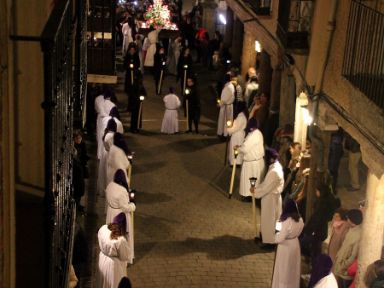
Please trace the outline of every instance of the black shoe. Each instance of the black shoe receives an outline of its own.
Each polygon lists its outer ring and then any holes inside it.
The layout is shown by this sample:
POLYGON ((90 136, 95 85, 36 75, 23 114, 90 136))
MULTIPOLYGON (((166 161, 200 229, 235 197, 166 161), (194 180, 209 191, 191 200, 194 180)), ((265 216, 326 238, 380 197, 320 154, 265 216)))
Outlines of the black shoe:
POLYGON ((192 133, 192 130, 187 130, 186 133, 192 133))

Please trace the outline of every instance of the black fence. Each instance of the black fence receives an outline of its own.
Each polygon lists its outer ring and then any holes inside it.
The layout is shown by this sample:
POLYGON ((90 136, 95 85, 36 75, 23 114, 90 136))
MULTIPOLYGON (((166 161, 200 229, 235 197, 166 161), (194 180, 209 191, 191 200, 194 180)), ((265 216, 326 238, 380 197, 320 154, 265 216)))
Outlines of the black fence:
POLYGON ((254 11, 256 15, 263 16, 265 16, 270 15, 271 11, 271 0, 244 0, 245 3, 254 11))
POLYGON ((313 8, 313 1, 295 0, 285 0, 283 1, 279 1, 278 20, 278 24, 276 33, 285 48, 292 49, 309 49, 308 38, 310 30, 313 8))
POLYGON ((73 98, 74 85, 73 76, 73 44, 75 33, 74 1, 70 0, 57 2, 50 16, 42 34, 41 44, 44 55, 44 63, 45 99, 42 105, 45 111, 45 185, 46 231, 48 238, 46 276, 47 274, 46 287, 68 287, 67 282, 68 269, 72 256, 72 246, 74 230, 75 210, 75 205, 72 195, 72 176, 73 142, 72 138, 73 110, 74 103, 73 98))
POLYGON ((352 0, 350 10, 345 49, 344 60, 342 70, 343 76, 347 79, 373 102, 381 108, 384 108, 384 15, 378 11, 365 5, 360 1, 352 0))
POLYGON ((75 122, 74 126, 78 128, 84 127, 85 117, 84 113, 86 105, 85 105, 87 90, 87 37, 86 39, 87 31, 87 15, 88 9, 87 4, 87 0, 76 0, 76 38, 75 53, 74 76, 74 122, 75 122))

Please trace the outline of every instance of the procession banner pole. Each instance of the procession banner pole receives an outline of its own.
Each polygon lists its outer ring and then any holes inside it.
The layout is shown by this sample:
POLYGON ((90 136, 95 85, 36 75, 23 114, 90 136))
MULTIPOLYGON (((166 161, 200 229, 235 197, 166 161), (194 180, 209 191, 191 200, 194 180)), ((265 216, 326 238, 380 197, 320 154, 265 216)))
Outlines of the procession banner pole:
MULTIPOLYGON (((252 214, 255 231, 255 241, 257 237, 258 239, 259 232, 258 234, 257 218, 256 211, 256 207, 255 194, 254 193, 250 193, 252 194, 252 214)), ((256 184, 257 179, 256 177, 253 177, 249 178, 251 185, 252 188, 254 188, 256 184)))
POLYGON ((234 163, 231 164, 233 164, 231 178, 230 186, 229 190, 229 194, 228 198, 231 199, 233 191, 234 182, 236 170, 236 160, 238 155, 238 151, 235 147, 234 150, 234 163))

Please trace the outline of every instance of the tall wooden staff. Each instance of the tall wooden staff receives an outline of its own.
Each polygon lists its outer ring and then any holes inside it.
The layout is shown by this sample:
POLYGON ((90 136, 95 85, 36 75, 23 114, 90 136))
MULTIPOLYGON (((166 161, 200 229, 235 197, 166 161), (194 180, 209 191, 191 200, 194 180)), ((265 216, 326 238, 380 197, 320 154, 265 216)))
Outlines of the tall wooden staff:
POLYGON ((235 147, 233 148, 234 152, 234 163, 231 164, 233 164, 231 178, 230 186, 229 190, 229 194, 228 198, 231 199, 233 191, 234 181, 236 169, 236 161, 238 154, 238 149, 235 147))
POLYGON ((190 93, 191 92, 189 88, 187 88, 183 91, 185 91, 186 99, 185 98, 186 108, 186 129, 188 132, 189 128, 189 106, 188 101, 189 103, 188 97, 190 93))
MULTIPOLYGON (((226 139, 226 143, 224 159, 224 166, 226 166, 228 161, 228 155, 229 143, 231 136, 230 137, 228 133, 227 134, 226 139)), ((225 124, 227 127, 228 128, 232 127, 233 123, 231 120, 227 120, 225 124)), ((226 105, 225 108, 227 107, 226 105)), ((226 108, 225 111, 226 113, 226 108)))
MULTIPOLYGON (((133 234, 131 234, 132 236, 132 240, 134 244, 134 211, 132 211, 130 212, 131 224, 131 231, 128 231, 133 234)), ((135 190, 131 190, 130 189, 129 194, 130 201, 133 201, 135 197, 135 190)))
POLYGON ((134 72, 133 74, 134 70, 133 72, 134 66, 134 64, 132 63, 130 63, 129 68, 130 66, 130 70, 131 74, 130 72, 131 76, 131 83, 133 86, 134 82, 134 72))
POLYGON ((160 75, 159 83, 157 89, 157 94, 160 94, 161 90, 163 77, 163 73, 166 62, 164 60, 162 63, 162 67, 160 75))
POLYGON ((139 129, 139 126, 141 129, 141 121, 140 121, 142 117, 142 108, 143 102, 145 98, 144 96, 140 96, 139 99, 140 99, 140 103, 138 117, 137 125, 137 129, 139 129))
MULTIPOLYGON (((255 201, 255 195, 253 191, 252 196, 252 215, 254 224, 255 232, 255 241, 258 238, 259 234, 257 222, 256 210, 255 201)), ((257 179, 256 177, 253 177, 249 178, 250 183, 252 188, 254 188, 256 184, 257 179)))

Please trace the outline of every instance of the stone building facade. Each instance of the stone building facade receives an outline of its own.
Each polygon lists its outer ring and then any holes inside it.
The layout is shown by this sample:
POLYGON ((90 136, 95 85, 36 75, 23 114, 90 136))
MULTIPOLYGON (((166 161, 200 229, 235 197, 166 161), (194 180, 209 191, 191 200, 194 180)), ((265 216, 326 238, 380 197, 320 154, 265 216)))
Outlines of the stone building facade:
MULTIPOLYGON (((362 279, 368 265, 379 258, 383 244, 384 228, 384 141, 384 107, 383 103, 384 87, 383 82, 374 82, 382 76, 384 71, 384 52, 378 43, 384 40, 378 31, 384 28, 383 14, 372 12, 370 23, 377 28, 357 28, 349 23, 359 14, 362 18, 358 21, 369 21, 361 16, 368 12, 355 12, 355 17, 349 17, 352 5, 369 5, 371 10, 382 11, 383 1, 342 1, 336 0, 314 1, 272 1, 267 14, 245 0, 226 0, 228 6, 233 12, 235 21, 241 21, 244 28, 241 62, 242 72, 244 76, 248 68, 256 65, 257 54, 255 50, 255 40, 259 41, 264 51, 269 55, 272 72, 270 79, 271 102, 270 111, 279 108, 280 126, 287 124, 295 124, 295 139, 304 145, 307 137, 312 139, 312 152, 311 171, 308 195, 309 204, 313 201, 315 184, 323 175, 327 167, 327 157, 329 150, 330 133, 341 127, 361 145, 362 160, 368 168, 365 217, 359 257, 358 287, 364 287, 362 279), (360 57, 365 64, 354 74, 368 74, 368 82, 373 84, 377 94, 368 94, 354 82, 354 75, 345 75, 346 57, 355 58, 360 57), (302 97, 313 119, 311 127, 312 134, 307 136, 308 126, 303 120, 302 97), (354 50, 347 46, 353 39, 355 46, 364 48, 354 50), (364 38, 364 33, 372 36, 364 38)), ((265 68, 261 64, 258 71, 264 78, 265 68)), ((234 25, 229 25, 231 31, 234 25)))

